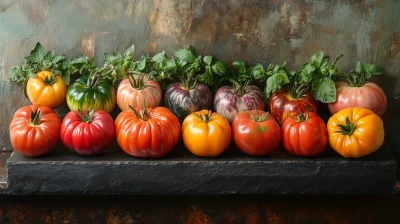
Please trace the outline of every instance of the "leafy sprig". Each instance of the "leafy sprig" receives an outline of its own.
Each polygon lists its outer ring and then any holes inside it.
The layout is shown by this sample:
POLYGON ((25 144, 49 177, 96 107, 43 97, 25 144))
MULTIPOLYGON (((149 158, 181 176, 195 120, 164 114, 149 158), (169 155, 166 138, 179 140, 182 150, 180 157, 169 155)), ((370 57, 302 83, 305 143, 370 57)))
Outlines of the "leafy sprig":
POLYGON ((371 77, 375 75, 379 75, 383 74, 383 69, 380 67, 376 65, 367 63, 368 62, 361 63, 359 60, 356 65, 356 66, 355 70, 350 70, 349 72, 340 74, 338 78, 339 80, 347 82, 350 86, 355 87, 360 87, 364 85, 371 77))

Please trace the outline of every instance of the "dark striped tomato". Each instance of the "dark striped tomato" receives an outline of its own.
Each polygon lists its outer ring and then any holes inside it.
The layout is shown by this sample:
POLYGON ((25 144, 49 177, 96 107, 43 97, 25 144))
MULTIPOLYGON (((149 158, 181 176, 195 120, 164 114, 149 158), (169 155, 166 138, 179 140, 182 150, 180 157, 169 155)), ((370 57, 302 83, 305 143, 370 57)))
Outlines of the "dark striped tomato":
POLYGON ((210 110, 212 107, 212 93, 206 85, 199 83, 192 89, 186 89, 181 86, 181 83, 172 83, 167 86, 164 99, 165 105, 181 122, 185 119, 185 117, 194 112, 204 110, 210 110))
POLYGON ((285 120, 291 116, 296 116, 298 112, 312 112, 317 113, 318 103, 312 95, 311 92, 305 92, 303 96, 299 98, 292 98, 289 93, 286 89, 280 90, 275 92, 271 97, 269 102, 270 112, 281 126, 285 120))
POLYGON ((265 110, 265 103, 262 95, 262 91, 256 86, 252 85, 248 85, 245 90, 243 95, 238 95, 235 88, 231 86, 224 86, 218 89, 215 95, 214 100, 214 107, 217 113, 223 116, 231 123, 236 115, 240 112, 255 110, 265 110))

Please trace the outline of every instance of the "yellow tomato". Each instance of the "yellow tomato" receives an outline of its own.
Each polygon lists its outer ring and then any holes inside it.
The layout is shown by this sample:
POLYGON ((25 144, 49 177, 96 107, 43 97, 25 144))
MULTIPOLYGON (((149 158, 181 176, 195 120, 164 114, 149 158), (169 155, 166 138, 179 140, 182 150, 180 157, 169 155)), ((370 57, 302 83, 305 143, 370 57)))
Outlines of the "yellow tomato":
POLYGON ((34 104, 42 106, 47 106, 53 109, 57 108, 62 105, 65 100, 67 88, 67 86, 62 79, 60 75, 55 75, 50 71, 42 71, 36 74, 36 78, 30 78, 27 83, 26 89, 29 100, 34 104))
POLYGON ((196 112, 189 115, 185 118, 182 125, 183 135, 183 140, 185 145, 194 155, 199 156, 210 157, 214 157, 219 155, 227 149, 230 144, 231 140, 231 128, 229 122, 222 116, 217 113, 205 110, 200 111, 196 112))
POLYGON ((341 110, 333 115, 328 121, 327 125, 329 136, 329 143, 332 149, 334 150, 344 157, 349 158, 359 158, 370 154, 378 150, 382 146, 384 139, 384 130, 383 123, 380 117, 370 110, 358 107, 354 107, 341 110))

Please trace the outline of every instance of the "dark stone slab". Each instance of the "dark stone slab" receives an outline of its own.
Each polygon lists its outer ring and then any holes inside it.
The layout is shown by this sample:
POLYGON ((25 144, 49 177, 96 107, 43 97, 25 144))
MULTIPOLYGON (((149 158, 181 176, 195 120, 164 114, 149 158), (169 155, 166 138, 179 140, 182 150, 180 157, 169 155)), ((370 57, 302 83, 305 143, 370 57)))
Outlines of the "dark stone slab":
POLYGON ((327 149, 319 156, 315 158, 303 158, 290 155, 282 149, 277 150, 271 156, 258 158, 245 155, 233 146, 217 158, 198 158, 188 151, 180 142, 177 147, 165 157, 158 159, 138 159, 127 155, 115 145, 100 156, 90 157, 78 156, 61 146, 52 154, 41 158, 27 158, 16 152, 7 160, 8 176, 8 194, 15 194, 326 194, 389 194, 393 192, 396 178, 396 162, 394 158, 386 144, 378 151, 366 157, 359 159, 345 159, 331 149, 327 149))

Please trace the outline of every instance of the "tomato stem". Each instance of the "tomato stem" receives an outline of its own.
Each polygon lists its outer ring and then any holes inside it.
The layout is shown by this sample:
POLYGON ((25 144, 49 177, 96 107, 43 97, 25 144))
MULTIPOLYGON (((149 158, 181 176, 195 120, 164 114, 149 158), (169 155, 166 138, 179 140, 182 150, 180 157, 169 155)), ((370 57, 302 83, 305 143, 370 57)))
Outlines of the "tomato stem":
POLYGON ((49 86, 53 85, 53 84, 55 80, 54 72, 53 74, 52 72, 50 76, 46 76, 45 80, 44 81, 45 85, 49 86))
POLYGON ((81 116, 79 117, 79 115, 76 115, 82 120, 80 121, 82 121, 86 123, 91 123, 93 121, 94 109, 93 109, 87 114, 85 115, 78 107, 78 112, 79 112, 81 116))
POLYGON ((239 95, 237 96, 242 96, 247 93, 247 86, 249 85, 250 81, 246 81, 244 84, 240 84, 240 83, 233 79, 229 79, 230 82, 233 83, 234 87, 234 94, 239 95))
POLYGON ((250 114, 251 121, 252 120, 256 122, 264 122, 267 118, 269 114, 268 112, 262 115, 261 116, 258 112, 258 110, 256 110, 256 115, 254 115, 251 111, 249 112, 250 114))
POLYGON ((209 109, 207 113, 203 115, 202 113, 197 114, 195 112, 195 116, 196 115, 201 119, 201 121, 206 123, 210 121, 211 120, 213 116, 212 115, 212 111, 210 110, 209 109))
POLYGON ((146 99, 144 99, 144 103, 141 109, 142 109, 140 113, 134 108, 130 105, 128 105, 135 115, 136 117, 143 121, 148 121, 146 120, 150 119, 150 116, 147 111, 146 104, 146 99))
POLYGON ((309 116, 307 112, 303 113, 305 112, 299 112, 298 111, 297 116, 296 118, 290 115, 288 116, 290 117, 298 123, 308 121, 308 118, 309 116))
POLYGON ((340 124, 337 126, 339 126, 341 130, 335 132, 342 133, 342 135, 349 135, 353 134, 353 133, 355 130, 357 126, 357 125, 350 122, 349 116, 347 116, 346 119, 346 124, 344 125, 340 124))
POLYGON ((42 116, 40 116, 40 110, 41 109, 37 108, 36 109, 31 111, 30 120, 29 125, 32 126, 38 125, 42 116))
POLYGON ((147 82, 148 78, 145 78, 145 77, 147 74, 135 71, 128 75, 128 77, 129 81, 132 87, 138 90, 140 90, 144 88, 147 82), (138 78, 134 77, 133 73, 134 74, 137 74, 139 76, 138 78))

